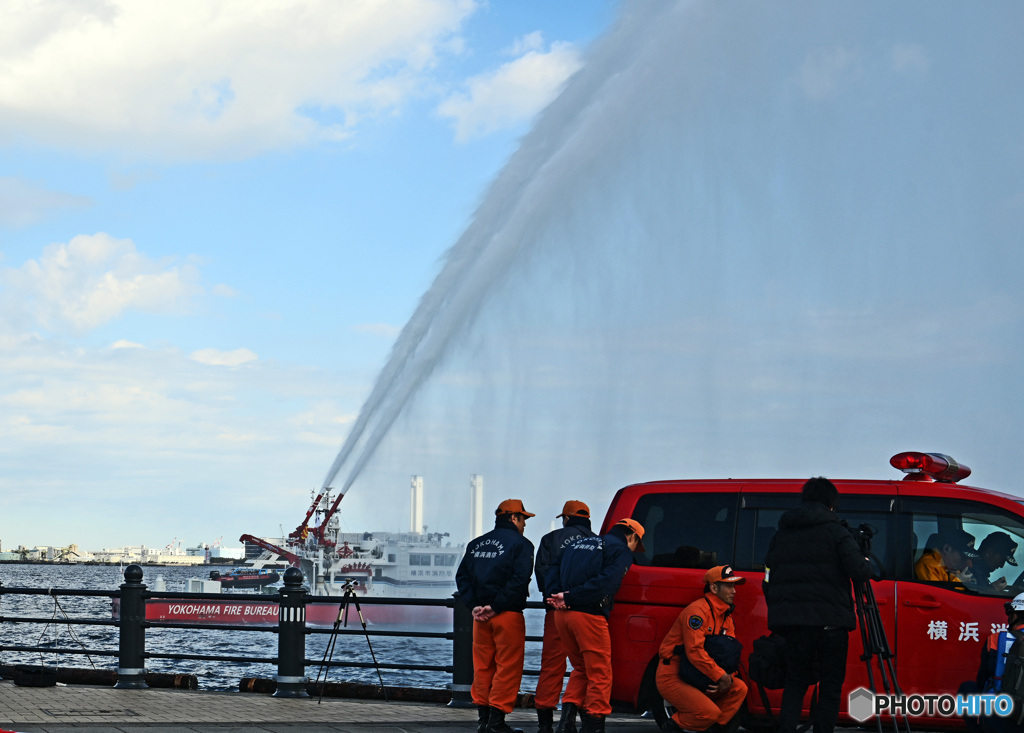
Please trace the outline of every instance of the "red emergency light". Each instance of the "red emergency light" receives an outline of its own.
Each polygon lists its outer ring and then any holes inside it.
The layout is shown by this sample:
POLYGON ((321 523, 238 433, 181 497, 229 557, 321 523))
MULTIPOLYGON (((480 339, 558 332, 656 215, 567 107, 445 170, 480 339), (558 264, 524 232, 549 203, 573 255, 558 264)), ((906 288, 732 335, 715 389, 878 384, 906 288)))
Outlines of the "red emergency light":
POLYGON ((950 456, 938 453, 904 452, 894 456, 889 460, 892 466, 908 474, 908 479, 917 480, 933 480, 937 482, 952 483, 958 482, 971 474, 971 468, 958 463, 950 456))

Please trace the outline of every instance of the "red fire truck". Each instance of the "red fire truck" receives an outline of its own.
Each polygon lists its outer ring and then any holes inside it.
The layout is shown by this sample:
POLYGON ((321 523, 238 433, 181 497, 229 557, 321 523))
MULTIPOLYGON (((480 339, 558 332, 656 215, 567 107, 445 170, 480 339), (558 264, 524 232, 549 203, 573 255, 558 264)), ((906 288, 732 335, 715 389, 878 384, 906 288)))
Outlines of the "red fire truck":
MULTIPOLYGON (((906 475, 894 480, 833 480, 840 493, 838 513, 852 528, 866 523, 876 532, 870 547, 885 575, 871 584, 903 694, 955 694, 960 684, 976 676, 982 647, 988 635, 1005 627, 1004 603, 1024 589, 1024 578, 1017 575, 1024 565, 1024 499, 956 483, 971 472, 943 454, 901 453, 890 461, 906 475), (1020 549, 990 579, 1005 578, 1005 590, 975 589, 968 584, 928 582, 915 579, 914 566, 934 535, 961 528, 974 536, 977 548, 991 532, 1006 532, 1020 549)), ((702 595, 704 569, 728 563, 749 581, 737 593, 735 616, 737 634, 744 646, 744 666, 754 640, 767 633, 765 601, 761 591, 766 550, 783 512, 798 505, 803 479, 661 481, 627 486, 615 494, 601 531, 629 516, 645 526, 645 552, 638 554, 617 595, 610 621, 614 675, 613 699, 652 712, 661 726, 669 715, 654 683, 659 645, 682 608, 702 595)), ((869 685, 859 632, 851 633, 841 720, 850 720, 845 705, 848 691, 869 685)), ((748 716, 766 716, 762 700, 751 683, 747 704, 748 716)), ((960 725, 956 718, 924 718, 917 721, 945 727, 960 725)), ((776 715, 782 691, 769 691, 768 698, 776 715)))

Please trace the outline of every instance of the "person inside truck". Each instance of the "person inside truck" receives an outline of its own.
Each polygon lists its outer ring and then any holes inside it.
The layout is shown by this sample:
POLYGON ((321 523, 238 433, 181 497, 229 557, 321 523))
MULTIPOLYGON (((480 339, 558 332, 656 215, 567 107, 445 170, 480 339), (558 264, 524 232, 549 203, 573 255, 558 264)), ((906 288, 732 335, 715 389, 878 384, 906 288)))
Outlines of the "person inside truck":
POLYGON ((732 615, 737 587, 746 581, 743 577, 736 576, 729 565, 714 567, 705 573, 704 596, 687 606, 679 615, 659 648, 660 662, 656 676, 657 689, 666 701, 676 709, 666 726, 671 730, 705 731, 716 725, 721 733, 733 733, 738 730, 740 722, 739 711, 746 697, 747 687, 742 680, 734 676, 735 668, 726 658, 734 652, 737 664, 741 647, 735 639, 735 628, 732 615), (728 637, 732 644, 714 644, 716 635, 728 637))
POLYGON ((914 564, 915 577, 919 580, 934 582, 944 582, 953 583, 962 587, 963 583, 960 574, 968 569, 969 562, 978 558, 978 553, 973 549, 974 537, 962 529, 953 529, 942 533, 938 533, 929 538, 926 549, 919 560, 914 564))
POLYGON ((986 589, 1002 593, 1008 589, 1008 583, 1005 577, 992 578, 992 574, 1006 565, 1018 566, 1014 556, 1018 547, 1009 534, 998 530, 986 536, 982 541, 978 549, 979 557, 973 560, 971 570, 973 582, 968 585, 977 589, 986 589))

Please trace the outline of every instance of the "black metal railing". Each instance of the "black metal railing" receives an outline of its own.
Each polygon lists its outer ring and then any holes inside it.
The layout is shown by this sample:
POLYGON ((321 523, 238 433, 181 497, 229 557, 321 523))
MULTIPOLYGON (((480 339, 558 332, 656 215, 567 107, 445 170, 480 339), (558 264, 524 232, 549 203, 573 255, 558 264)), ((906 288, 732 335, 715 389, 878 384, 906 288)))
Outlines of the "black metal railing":
MULTIPOLYGON (((472 643, 472 613, 455 597, 443 599, 358 598, 361 605, 439 606, 453 609, 451 631, 419 631, 347 627, 337 624, 332 628, 313 628, 306 624, 306 608, 316 604, 338 604, 345 600, 338 596, 311 596, 303 587, 303 576, 297 568, 290 568, 285 572, 284 585, 276 594, 260 595, 260 601, 278 603, 277 623, 263 626, 146 620, 147 600, 224 601, 224 594, 150 591, 143 582, 143 569, 137 565, 130 565, 124 571, 125 582, 116 590, 92 590, 10 587, 0 586, 0 596, 52 596, 58 606, 60 597, 106 597, 119 604, 118 620, 80 617, 0 616, 0 623, 118 627, 118 649, 11 644, 0 644, 0 651, 62 655, 80 655, 118 658, 115 688, 138 689, 147 687, 146 659, 151 659, 276 665, 276 697, 307 697, 306 667, 399 670, 433 672, 451 675, 451 706, 472 706, 470 692, 473 676, 472 643), (442 639, 452 642, 451 664, 420 664, 376 659, 372 662, 306 658, 306 637, 313 634, 376 637, 442 639), (146 629, 178 629, 258 632, 277 634, 277 656, 156 652, 146 651, 146 629)), ((542 641, 540 636, 526 636, 526 642, 535 643, 542 641)), ((527 608, 542 609, 544 604, 530 602, 527 608)), ((525 669, 523 675, 536 676, 539 670, 525 669)))

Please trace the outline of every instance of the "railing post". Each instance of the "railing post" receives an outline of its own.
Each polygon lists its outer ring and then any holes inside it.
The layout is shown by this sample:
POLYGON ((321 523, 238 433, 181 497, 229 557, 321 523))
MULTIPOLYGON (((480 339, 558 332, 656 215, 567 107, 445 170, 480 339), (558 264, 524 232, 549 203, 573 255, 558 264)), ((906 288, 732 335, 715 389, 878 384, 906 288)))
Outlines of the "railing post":
POLYGON ((123 689, 146 689, 144 656, 145 652, 145 597, 146 585, 142 583, 143 571, 139 565, 131 564, 124 571, 125 583, 120 585, 119 624, 119 662, 117 670, 118 679, 114 688, 123 689))
POLYGON ((470 694, 473 681, 473 621, 472 612, 462 603, 459 593, 453 595, 453 637, 452 682, 451 686, 452 696, 449 706, 462 708, 475 707, 470 694))
POLYGON ((307 697, 305 669, 306 605, 306 591, 302 588, 303 574, 298 568, 290 567, 284 572, 284 587, 279 592, 278 645, 278 665, 276 697, 307 697))

